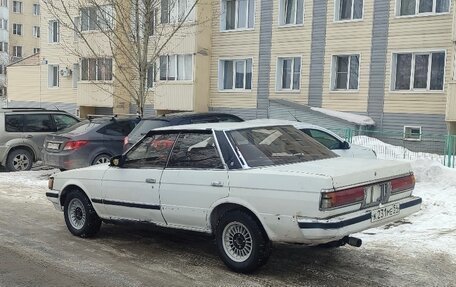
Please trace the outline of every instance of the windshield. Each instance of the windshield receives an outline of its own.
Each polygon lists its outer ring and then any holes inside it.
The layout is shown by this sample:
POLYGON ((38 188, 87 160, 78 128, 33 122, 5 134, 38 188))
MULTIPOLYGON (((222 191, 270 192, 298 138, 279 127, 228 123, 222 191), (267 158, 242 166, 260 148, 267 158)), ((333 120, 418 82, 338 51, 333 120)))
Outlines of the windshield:
POLYGON ((68 134, 77 135, 85 133, 101 125, 101 122, 97 122, 86 120, 84 120, 74 125, 60 131, 55 134, 68 134))
POLYGON ((129 141, 131 142, 135 142, 137 141, 145 135, 151 130, 169 125, 169 122, 161 120, 141 120, 136 126, 129 135, 129 141))
POLYGON ((278 126, 276 127, 263 127, 238 130, 232 131, 228 133, 230 136, 238 153, 240 153, 250 167, 254 167, 276 165, 311 161, 337 157, 337 155, 307 135, 295 128, 290 126, 278 126))

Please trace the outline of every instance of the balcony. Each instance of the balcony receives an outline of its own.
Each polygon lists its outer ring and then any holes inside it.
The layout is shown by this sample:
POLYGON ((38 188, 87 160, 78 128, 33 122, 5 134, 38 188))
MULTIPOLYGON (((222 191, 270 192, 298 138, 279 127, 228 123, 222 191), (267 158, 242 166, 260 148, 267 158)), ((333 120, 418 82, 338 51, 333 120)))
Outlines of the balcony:
POLYGON ((456 122, 456 81, 452 82, 451 81, 448 85, 447 97, 446 108, 446 121, 449 122, 456 122))
POLYGON ((189 111, 194 111, 194 86, 192 82, 180 83, 177 82, 175 83, 168 82, 160 84, 155 88, 154 101, 154 108, 157 110, 189 111))
POLYGON ((105 107, 112 108, 114 103, 113 102, 113 85, 110 83, 104 83, 82 82, 78 82, 77 95, 77 106, 101 107, 105 107))

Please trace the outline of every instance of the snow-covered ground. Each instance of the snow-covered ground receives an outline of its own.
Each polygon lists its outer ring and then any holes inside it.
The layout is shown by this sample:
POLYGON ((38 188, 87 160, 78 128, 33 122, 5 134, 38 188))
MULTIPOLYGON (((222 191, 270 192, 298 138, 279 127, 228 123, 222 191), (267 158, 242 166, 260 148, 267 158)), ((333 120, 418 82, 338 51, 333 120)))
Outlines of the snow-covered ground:
MULTIPOLYGON (((433 156, 428 154, 422 154, 411 162, 417 181, 416 188, 414 194, 423 198, 422 210, 400 222, 382 227, 365 231, 356 235, 370 246, 385 247, 392 246, 398 249, 411 254, 415 251, 426 252, 441 252, 449 254, 456 263, 456 169, 447 168, 437 161, 433 160, 433 156)), ((42 169, 28 172, 10 173, 0 173, 0 197, 6 197, 10 200, 16 200, 46 204, 45 193, 47 189, 47 180, 49 175, 59 171, 42 169)), ((366 142, 375 142, 376 146, 383 146, 381 150, 387 151, 387 153, 377 152, 380 158, 389 158, 388 154, 393 151, 403 152, 402 148, 385 144, 375 139, 362 139, 366 142)), ((363 143, 360 139, 358 143, 363 143)))

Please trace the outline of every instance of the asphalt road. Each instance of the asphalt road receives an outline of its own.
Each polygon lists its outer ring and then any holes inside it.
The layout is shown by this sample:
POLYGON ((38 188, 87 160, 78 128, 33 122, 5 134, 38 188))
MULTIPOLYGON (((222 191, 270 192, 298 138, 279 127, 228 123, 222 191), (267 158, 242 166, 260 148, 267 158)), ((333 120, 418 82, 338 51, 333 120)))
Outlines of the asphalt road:
POLYGON ((83 239, 72 236, 67 230, 61 212, 55 210, 44 196, 45 188, 25 184, 19 188, 12 182, 0 182, 0 287, 31 286, 206 286, 403 286, 456 286, 456 266, 447 255, 425 253, 419 250, 412 254, 371 243, 360 248, 346 247, 334 249, 310 248, 294 245, 276 245, 268 264, 254 274, 243 275, 230 272, 217 257, 213 239, 198 234, 138 226, 125 226, 103 225, 100 234, 94 239, 83 239))

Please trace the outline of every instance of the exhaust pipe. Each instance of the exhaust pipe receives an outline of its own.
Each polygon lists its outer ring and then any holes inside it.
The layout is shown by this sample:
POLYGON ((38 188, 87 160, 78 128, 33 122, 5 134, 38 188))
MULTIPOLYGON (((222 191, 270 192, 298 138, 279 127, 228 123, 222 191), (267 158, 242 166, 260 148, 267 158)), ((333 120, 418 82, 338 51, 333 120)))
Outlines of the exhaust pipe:
POLYGON ((349 236, 343 238, 345 239, 343 239, 348 245, 356 247, 360 247, 362 244, 362 240, 358 238, 352 237, 347 237, 349 236))

